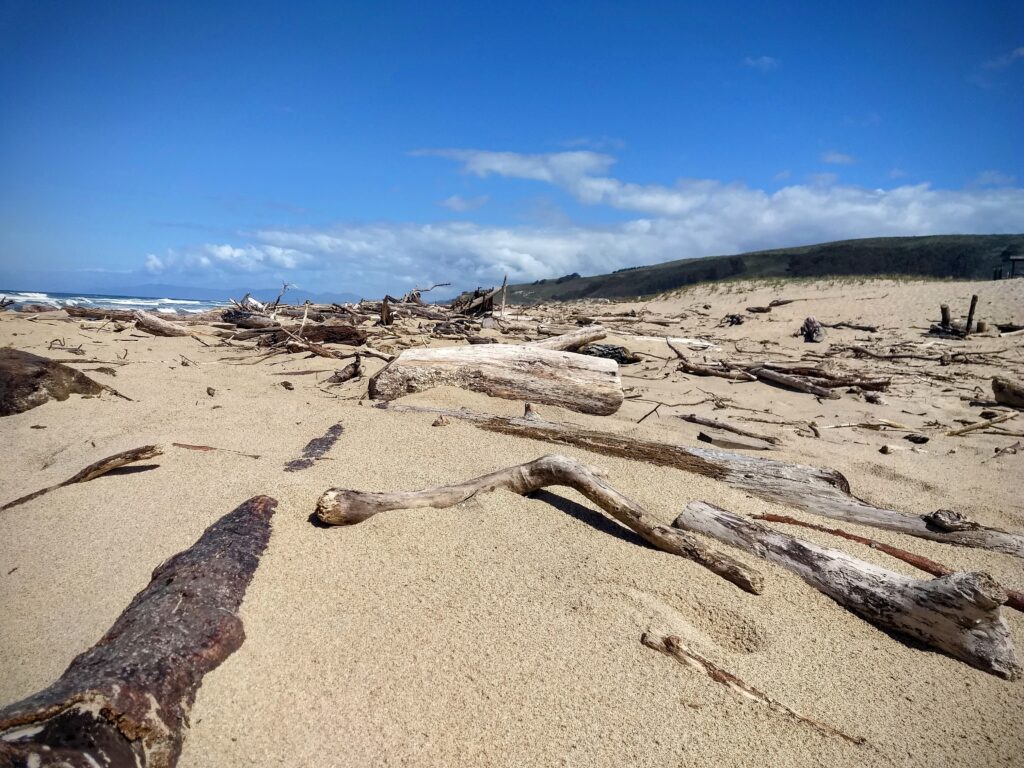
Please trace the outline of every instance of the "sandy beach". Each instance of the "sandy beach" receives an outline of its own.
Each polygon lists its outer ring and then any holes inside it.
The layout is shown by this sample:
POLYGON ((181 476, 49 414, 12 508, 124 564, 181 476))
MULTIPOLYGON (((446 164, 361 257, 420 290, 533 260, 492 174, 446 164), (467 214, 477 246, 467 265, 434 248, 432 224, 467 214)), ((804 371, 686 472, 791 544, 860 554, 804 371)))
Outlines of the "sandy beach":
MULTIPOLYGON (((163 456, 59 490, 0 514, 0 708, 25 697, 56 680, 74 657, 97 641, 166 558, 190 546, 210 524, 251 496, 265 493, 280 501, 269 543, 242 604, 245 644, 201 682, 179 766, 612 766, 1024 765, 1024 682, 1003 680, 861 620, 786 570, 733 549, 729 552, 765 574, 764 594, 747 594, 693 562, 653 549, 574 491, 555 487, 526 498, 498 490, 450 508, 391 511, 352 527, 323 528, 310 521, 317 498, 329 487, 389 492, 452 483, 558 452, 607 470, 607 481, 667 523, 690 501, 703 500, 744 516, 772 512, 837 527, 926 556, 959 571, 985 571, 1008 588, 1024 590, 1024 560, 829 520, 760 499, 706 476, 485 431, 459 420, 434 428, 432 415, 381 410, 365 399, 366 377, 328 388, 333 361, 298 353, 261 359, 251 349, 218 345, 214 336, 162 338, 52 314, 0 313, 0 345, 62 360, 131 398, 77 396, 0 419, 2 503, 60 481, 101 457, 149 443, 164 445, 163 456), (650 629, 681 637, 696 651, 797 712, 865 740, 861 746, 821 733, 639 643, 650 629), (285 471, 307 443, 337 423, 344 431, 328 453, 305 470, 285 471), (86 351, 81 359, 48 346, 55 337, 86 351), (172 442, 217 447, 217 452, 176 448, 172 442)), ((689 412, 731 421, 782 441, 770 458, 836 468, 848 478, 855 496, 911 514, 953 508, 990 527, 1024 531, 1024 452, 996 454, 1022 438, 1024 417, 1004 423, 1006 432, 943 436, 963 419, 977 421, 994 374, 1023 378, 1024 338, 981 333, 964 341, 927 335, 943 301, 963 315, 972 294, 980 295, 978 317, 992 323, 1024 323, 1024 282, 849 280, 704 285, 649 302, 591 305, 602 314, 644 310, 675 318, 670 326, 638 323, 636 334, 610 332, 607 341, 649 356, 621 369, 627 400, 614 416, 590 416, 542 405, 545 419, 693 446, 702 427, 676 417, 689 412), (708 360, 736 357, 794 361, 833 345, 914 343, 920 352, 964 351, 995 354, 993 364, 876 365, 894 378, 880 405, 848 393, 832 401, 755 382, 700 378, 679 372, 663 335, 711 340, 708 360), (831 327, 820 345, 793 335, 806 317, 880 325, 880 334, 831 327), (932 438, 915 447, 896 432, 835 425, 881 421, 911 425, 932 438), (758 316, 744 310, 781 297, 799 300, 758 316), (729 312, 746 316, 743 325, 717 326, 729 312)), ((519 416, 524 404, 445 386, 400 399, 401 403, 519 416)), ((778 529, 913 577, 929 576, 872 548, 805 528, 778 529)), ((1024 614, 1002 608, 1017 644, 1024 642, 1024 614)), ((365 359, 368 375, 384 363, 365 359)), ((506 341, 496 328, 482 333, 506 341)))

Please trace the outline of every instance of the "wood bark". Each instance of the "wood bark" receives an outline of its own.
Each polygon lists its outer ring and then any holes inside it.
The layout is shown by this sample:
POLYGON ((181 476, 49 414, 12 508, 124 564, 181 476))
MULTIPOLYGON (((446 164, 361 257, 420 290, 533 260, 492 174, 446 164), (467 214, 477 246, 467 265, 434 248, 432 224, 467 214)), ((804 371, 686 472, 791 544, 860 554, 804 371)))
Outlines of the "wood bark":
POLYGON ((144 311, 136 310, 134 316, 137 328, 153 335, 167 337, 172 337, 189 336, 189 331, 183 328, 144 311))
POLYGON ((508 399, 530 400, 591 414, 608 415, 617 411, 624 400, 617 363, 609 360, 525 345, 490 345, 406 350, 369 380, 369 396, 374 399, 388 401, 407 394, 445 385, 459 386, 496 397, 508 399))
POLYGON ((91 481, 117 468, 162 455, 162 449, 156 445, 148 445, 115 454, 100 460, 89 465, 68 479, 53 486, 47 487, 0 506, 0 512, 34 499, 56 489, 73 484, 91 481))
POLYGON ((823 547, 785 534, 703 502, 690 502, 672 525, 683 530, 699 532, 784 567, 855 614, 875 625, 902 633, 992 674, 1014 680, 1022 673, 1015 654, 1012 636, 999 608, 1007 599, 1001 586, 986 573, 958 573, 929 580, 913 579, 855 558, 839 550, 823 547))
POLYGON ((940 323, 942 327, 947 328, 951 327, 951 312, 948 304, 940 304, 940 317, 941 315, 940 323))
POLYGON ((256 496, 209 527, 195 544, 157 567, 148 586, 138 594, 98 643, 74 659, 61 678, 45 689, 0 711, 0 764, 44 768, 170 768, 177 763, 193 702, 203 677, 241 646, 245 637, 238 610, 270 535, 270 521, 278 502, 266 496, 256 496))
POLYGON ((698 433, 698 440, 713 446, 729 450, 754 450, 765 451, 778 450, 774 445, 762 442, 749 442, 730 437, 731 436, 710 433, 702 431, 698 433))
POLYGON ((501 417, 464 410, 442 409, 390 404, 390 410, 441 414, 468 421, 488 431, 582 448, 601 454, 637 460, 711 477, 763 499, 826 517, 897 532, 953 545, 986 549, 1024 558, 1024 535, 969 523, 960 527, 947 525, 933 513, 917 516, 869 504, 852 495, 846 477, 834 470, 694 446, 666 443, 546 421, 528 406, 524 417, 501 417))
POLYGON ((761 440, 778 446, 782 442, 778 437, 764 435, 747 430, 719 420, 707 417, 703 417, 696 414, 689 414, 678 416, 685 421, 714 428, 740 435, 761 440))
POLYGON ((567 333, 530 343, 529 346, 561 351, 574 351, 581 347, 606 337, 606 329, 599 325, 583 326, 576 330, 567 333))
POLYGON ((965 336, 969 335, 974 330, 973 323, 979 297, 976 295, 972 295, 971 299, 966 323, 964 331, 965 336))
POLYGON ((349 525, 361 522, 378 513, 390 510, 431 507, 447 508, 482 493, 501 488, 522 495, 553 485, 564 485, 578 491, 619 522, 632 530, 658 549, 690 559, 749 592, 759 595, 763 582, 761 575, 739 561, 710 549, 696 538, 666 525, 607 483, 598 471, 577 460, 562 455, 548 455, 528 463, 507 468, 455 485, 435 487, 421 490, 374 493, 335 488, 327 490, 317 502, 316 514, 322 523, 333 525, 349 525))

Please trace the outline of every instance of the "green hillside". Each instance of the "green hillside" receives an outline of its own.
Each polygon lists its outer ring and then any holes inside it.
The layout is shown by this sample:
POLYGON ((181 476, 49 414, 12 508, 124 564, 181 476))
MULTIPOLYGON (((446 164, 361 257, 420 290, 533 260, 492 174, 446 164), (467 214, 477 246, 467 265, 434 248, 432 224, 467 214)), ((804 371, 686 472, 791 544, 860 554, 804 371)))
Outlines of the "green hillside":
POLYGON ((1010 235, 954 235, 859 239, 725 256, 678 260, 650 266, 621 269, 609 274, 585 277, 576 274, 509 287, 509 299, 515 303, 530 303, 541 300, 567 300, 585 298, 626 298, 652 295, 700 282, 742 278, 835 276, 842 275, 903 275, 942 278, 990 278, 1008 254, 1024 254, 1024 234, 1010 235))

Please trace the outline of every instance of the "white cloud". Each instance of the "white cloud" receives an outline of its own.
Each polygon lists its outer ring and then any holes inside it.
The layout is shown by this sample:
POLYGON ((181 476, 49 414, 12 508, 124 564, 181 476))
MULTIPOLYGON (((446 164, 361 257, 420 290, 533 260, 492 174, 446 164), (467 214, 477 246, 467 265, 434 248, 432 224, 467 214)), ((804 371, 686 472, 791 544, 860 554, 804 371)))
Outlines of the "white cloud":
POLYGON ((147 254, 145 261, 145 270, 153 274, 158 274, 163 270, 164 266, 162 260, 154 254, 147 254))
MULTIPOLYGON (((496 284, 506 272, 513 281, 531 281, 577 271, 585 274, 668 260, 857 237, 1024 231, 1024 189, 1001 184, 944 191, 923 183, 879 190, 840 184, 833 173, 773 191, 710 179, 682 179, 672 185, 636 184, 605 175, 615 159, 586 151, 535 155, 469 150, 446 150, 423 153, 457 160, 469 174, 536 180, 562 190, 584 205, 605 206, 634 214, 630 219, 613 225, 585 226, 558 221, 507 226, 487 226, 461 222, 351 224, 319 229, 266 229, 238 236, 239 243, 212 243, 145 262, 167 269, 245 273, 253 276, 285 274, 289 280, 305 276, 325 290, 353 290, 377 296, 427 281, 455 281, 458 286, 496 284)), ((985 176, 983 180, 1007 182, 1007 177, 985 176)))
POLYGON ((746 57, 743 61, 745 66, 764 72, 772 71, 778 68, 781 62, 776 58, 764 55, 756 57, 746 57))
POLYGON ((487 203, 490 198, 486 195, 468 198, 455 194, 437 204, 457 212, 465 212, 477 209, 481 207, 487 203))
POLYGON ((851 155, 835 150, 823 152, 821 156, 821 161, 830 164, 849 165, 856 163, 856 158, 851 155))
POLYGON ((782 181, 787 179, 791 177, 791 172, 788 168, 780 171, 773 176, 773 180, 778 181, 782 181))
POLYGON ((890 178, 895 179, 906 177, 906 173, 902 168, 895 167, 890 170, 888 174, 890 178))
POLYGON ((562 146, 572 149, 579 148, 585 148, 595 150, 623 149, 627 143, 621 139, 607 136, 581 136, 562 141, 562 146))

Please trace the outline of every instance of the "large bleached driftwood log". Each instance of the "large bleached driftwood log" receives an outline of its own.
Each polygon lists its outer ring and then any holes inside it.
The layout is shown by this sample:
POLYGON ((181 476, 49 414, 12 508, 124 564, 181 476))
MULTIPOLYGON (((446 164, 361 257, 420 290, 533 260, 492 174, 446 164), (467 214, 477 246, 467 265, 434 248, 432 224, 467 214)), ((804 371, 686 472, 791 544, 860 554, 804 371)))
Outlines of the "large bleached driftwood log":
POLYGON ((388 510, 431 507, 447 508, 484 492, 504 489, 523 495, 553 485, 563 485, 574 489, 589 499, 616 520, 634 531, 658 549, 693 560, 748 592, 760 594, 763 582, 761 575, 739 561, 708 548, 696 538, 663 523, 607 483, 596 470, 577 460, 562 455, 548 455, 528 463, 507 468, 455 485, 430 488, 421 490, 374 493, 335 488, 327 490, 318 501, 315 514, 323 523, 334 525, 351 525, 388 510))
POLYGON ((137 328, 156 336, 172 337, 185 336, 189 335, 188 330, 144 311, 135 311, 134 316, 137 328))
POLYGON ((986 573, 958 573, 929 580, 919 580, 896 573, 855 558, 839 550, 824 547, 785 534, 703 502, 690 502, 673 523, 675 527, 704 534, 785 567, 853 613, 878 626, 903 633, 988 672, 1009 679, 1020 677, 1021 669, 1016 659, 1012 637, 998 608, 1006 601, 1005 591, 986 573))
POLYGON ((156 567, 149 585, 137 595, 99 642, 74 659, 61 678, 45 689, 0 711, 0 765, 77 768, 169 768, 177 763, 195 694, 204 676, 240 647, 246 636, 237 612, 270 536, 271 520, 277 501, 257 495, 209 527, 194 545, 156 567))
POLYGON ((445 385, 459 386, 499 398, 527 400, 563 407, 580 412, 607 416, 617 411, 624 399, 617 363, 609 360, 533 346, 492 344, 488 345, 407 350, 369 380, 370 398, 389 401, 407 394, 445 385))
POLYGON ((572 351, 606 337, 605 328, 599 325, 592 325, 582 327, 573 331, 539 341, 531 342, 529 346, 554 350, 572 351))
POLYGON ((835 470, 739 454, 715 449, 666 443, 546 421, 528 405, 524 417, 506 418, 464 410, 442 409, 390 404, 391 410, 437 414, 468 421, 485 430, 582 448, 606 455, 629 458, 711 477, 763 499, 787 505, 810 513, 960 546, 980 548, 1024 557, 1024 535, 981 526, 961 516, 942 511, 916 516, 869 504, 852 495, 847 478, 835 470))

